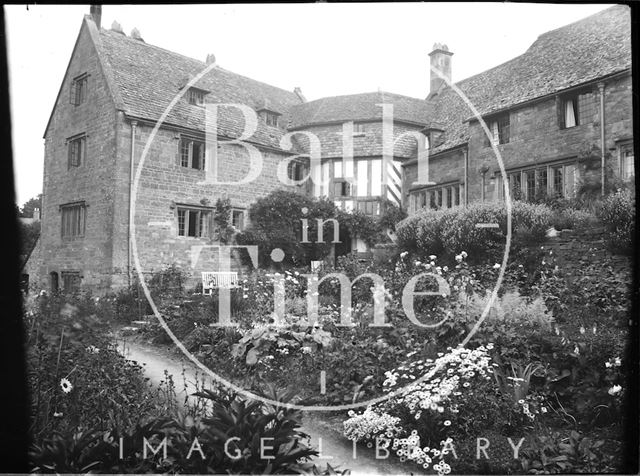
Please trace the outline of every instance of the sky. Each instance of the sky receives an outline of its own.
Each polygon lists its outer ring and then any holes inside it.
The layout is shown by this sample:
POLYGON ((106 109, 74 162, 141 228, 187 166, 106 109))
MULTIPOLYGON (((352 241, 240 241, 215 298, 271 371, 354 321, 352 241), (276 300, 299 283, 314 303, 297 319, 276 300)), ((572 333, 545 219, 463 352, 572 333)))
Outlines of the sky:
MULTIPOLYGON (((445 43, 454 54, 452 58, 452 81, 458 81, 500 64, 524 52, 540 34, 578 20, 609 7, 604 4, 422 3, 329 4, 325 3, 257 5, 103 5, 102 26, 109 29, 116 19, 127 35, 135 26, 146 42, 204 61, 208 53, 214 53, 218 64, 225 69, 289 90, 299 86, 308 100, 331 96, 381 90, 421 98, 427 97, 429 86, 428 54, 436 42, 445 43)), ((4 5, 8 51, 14 170, 16 181, 16 203, 21 204, 41 192, 44 154, 43 134, 74 46, 84 15, 89 13, 89 5, 4 5)))

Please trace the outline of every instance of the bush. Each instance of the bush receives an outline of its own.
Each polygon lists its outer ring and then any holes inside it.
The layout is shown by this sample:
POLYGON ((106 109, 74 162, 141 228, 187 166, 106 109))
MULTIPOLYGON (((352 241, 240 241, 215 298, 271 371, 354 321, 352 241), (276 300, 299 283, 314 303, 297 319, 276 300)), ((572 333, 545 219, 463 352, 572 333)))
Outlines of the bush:
POLYGON ((557 230, 570 229, 580 233, 593 228, 597 223, 597 219, 595 215, 587 211, 570 207, 568 208, 554 210, 550 225, 557 230))
POLYGON ((407 213, 403 209, 399 207, 389 200, 385 200, 382 207, 383 208, 382 213, 379 220, 380 225, 383 231, 387 229, 395 231, 397 224, 401 221, 407 217, 407 213))
POLYGON ((349 419, 344 422, 345 436, 354 441, 370 442, 379 438, 404 461, 408 460, 426 469, 432 468, 440 473, 448 474, 457 463, 448 455, 461 439, 471 436, 484 436, 491 430, 508 437, 514 430, 530 426, 528 414, 534 415, 536 408, 518 404, 502 398, 493 382, 490 352, 492 345, 471 350, 463 348, 450 349, 436 359, 417 360, 386 373, 385 389, 393 395, 390 399, 370 407, 363 414, 349 413, 349 419))
MULTIPOLYGON (((443 255, 451 257, 462 250, 467 251, 473 260, 496 260, 502 253, 506 242, 507 222, 506 206, 501 203, 476 203, 465 207, 435 210, 425 209, 399 223, 397 227, 398 242, 400 247, 406 250, 415 251, 422 256, 434 254, 439 256, 443 255), (480 223, 497 223, 499 228, 479 228, 475 226, 480 223)), ((525 242, 538 241, 542 239, 551 221, 551 210, 544 205, 514 201, 512 208, 512 232, 515 238, 526 236, 525 242)))
POLYGON ((285 252, 284 264, 305 266, 312 260, 319 260, 328 254, 334 237, 333 225, 328 221, 323 228, 323 242, 317 242, 317 219, 325 220, 336 217, 338 212, 335 206, 331 201, 324 199, 317 199, 294 192, 279 190, 271 193, 253 203, 249 210, 251 225, 245 232, 236 235, 236 239, 239 244, 250 245, 257 245, 259 249, 259 261, 261 265, 271 266, 270 253, 276 246, 285 252), (308 219, 308 243, 302 243, 302 219, 308 219), (308 213, 302 213, 304 208, 308 213))
POLYGON ((109 428, 124 429, 136 424, 140 416, 151 409, 152 403, 141 369, 138 365, 125 359, 119 352, 109 337, 109 325, 95 315, 95 301, 86 297, 56 296, 49 298, 45 296, 28 301, 26 315, 29 332, 27 336, 27 363, 29 387, 31 391, 31 434, 34 442, 41 442, 43 437, 57 432, 68 433, 80 428, 92 428, 102 430, 109 428))
POLYGON ((625 254, 630 254, 633 250, 633 242, 635 234, 635 198, 631 190, 619 190, 615 193, 606 197, 603 201, 600 210, 600 217, 608 233, 607 240, 607 244, 613 251, 625 254))

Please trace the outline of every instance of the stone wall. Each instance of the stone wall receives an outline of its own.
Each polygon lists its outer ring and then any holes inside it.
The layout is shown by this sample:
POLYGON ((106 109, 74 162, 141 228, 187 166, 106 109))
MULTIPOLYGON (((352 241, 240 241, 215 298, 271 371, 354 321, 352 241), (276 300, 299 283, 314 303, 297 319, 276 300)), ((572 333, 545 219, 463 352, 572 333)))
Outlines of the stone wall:
MULTIPOLYGON (((206 183, 206 171, 181 166, 179 148, 181 133, 168 127, 159 129, 149 146, 135 194, 135 238, 138 258, 143 272, 157 272, 172 264, 179 266, 190 278, 187 286, 193 286, 199 281, 201 271, 218 271, 218 243, 214 234, 200 238, 178 235, 178 207, 198 208, 213 214, 216 201, 220 198, 229 198, 232 208, 245 210, 248 225, 248 209, 253 202, 277 189, 305 191, 302 187, 287 186, 281 183, 277 176, 277 166, 288 154, 271 151, 261 150, 263 162, 260 175, 250 183, 238 184, 249 172, 249 155, 242 146, 221 143, 217 153, 219 165, 219 182, 234 182, 230 184, 218 184, 206 183)), ((136 168, 140 165, 141 155, 149 140, 152 126, 139 124, 135 138, 136 168)), ((131 135, 130 125, 125 124, 121 136, 125 139, 131 135)), ((242 270, 238 259, 231 262, 232 269, 242 270)), ((126 246, 126 240, 119 240, 122 245, 126 246)))
POLYGON ((594 229, 579 233, 569 230, 563 230, 557 237, 549 238, 541 244, 547 252, 552 251, 559 265, 569 276, 579 274, 570 272, 574 269, 578 270, 586 264, 593 264, 600 263, 611 267, 617 272, 628 272, 631 268, 629 256, 615 254, 607 248, 605 241, 605 232, 601 226, 594 229))
MULTIPOLYGON (((590 120, 577 126, 566 129, 559 128, 559 109, 561 102, 554 96, 510 111, 510 141, 497 146, 506 170, 565 160, 577 160, 586 150, 594 149, 595 161, 581 160, 579 165, 581 178, 591 174, 598 182, 600 174, 600 120, 599 111, 600 97, 596 84, 589 86, 593 95, 593 113, 590 120)), ((619 170, 618 147, 622 141, 633 139, 631 77, 627 75, 607 80, 604 88, 605 114, 605 147, 608 173, 617 174, 619 170)), ((496 188, 500 182, 495 178, 500 175, 498 161, 478 120, 469 122, 470 138, 467 146, 469 155, 468 188, 468 202, 481 200, 483 185, 485 201, 496 199, 496 188), (486 178, 483 183, 483 170, 486 178)), ((430 179, 439 185, 454 180, 464 181, 464 165, 461 152, 450 152, 429 159, 430 179)), ((405 165, 405 206, 407 202, 407 187, 417 176, 417 164, 413 161, 405 165)))
MULTIPOLYGON (((527 106, 515 109, 510 112, 510 142, 498 146, 506 170, 547 163, 557 160, 575 160, 582 152, 595 146, 599 158, 600 138, 599 93, 595 84, 590 87, 593 95, 594 108, 591 120, 577 126, 565 129, 560 129, 558 108, 563 104, 557 98, 552 97, 527 106)), ((607 81, 605 89, 605 150, 609 155, 607 166, 617 172, 617 152, 616 148, 618 141, 632 138, 632 102, 631 77, 628 76, 607 81)), ((469 158, 469 200, 478 200, 481 196, 481 170, 488 169, 485 187, 485 194, 487 201, 495 198, 495 188, 500 182, 491 178, 500 173, 497 159, 491 147, 487 143, 486 136, 478 121, 470 122, 469 158)), ((594 169, 597 176, 600 172, 600 161, 590 166, 584 163, 580 165, 582 176, 594 169)))
POLYGON ((113 222, 115 189, 112 180, 116 154, 116 147, 114 135, 116 116, 115 107, 92 40, 90 28, 96 26, 91 22, 84 21, 76 46, 58 96, 45 138, 45 149, 42 218, 42 231, 38 248, 33 256, 33 262, 27 265, 32 283, 48 289, 48 279, 51 272, 61 273, 67 271, 79 272, 83 283, 90 287, 110 287, 112 240, 111 227, 113 222), (62 238, 60 205, 83 201, 86 205, 86 229, 83 237, 62 238), (86 133, 86 155, 79 167, 68 167, 68 138, 82 133, 86 133), (70 102, 72 80, 84 73, 88 74, 86 102, 76 106, 70 102))

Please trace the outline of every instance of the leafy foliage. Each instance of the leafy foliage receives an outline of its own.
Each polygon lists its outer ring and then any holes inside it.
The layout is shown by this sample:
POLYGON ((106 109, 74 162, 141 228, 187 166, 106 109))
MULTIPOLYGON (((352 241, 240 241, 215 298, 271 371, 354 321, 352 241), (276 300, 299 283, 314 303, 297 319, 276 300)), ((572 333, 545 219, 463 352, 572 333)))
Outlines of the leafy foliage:
POLYGON ((603 200, 600 212, 600 217, 603 222, 608 233, 607 242, 611 249, 619 253, 628 254, 633 251, 633 245, 635 234, 635 197, 630 189, 616 191, 614 194, 608 196, 603 200))
MULTIPOLYGON (((503 253, 507 231, 507 214, 505 205, 501 203, 476 203, 464 208, 460 207, 448 209, 424 209, 400 222, 397 227, 399 245, 406 250, 414 252, 423 257, 431 254, 451 257, 463 249, 476 259, 481 259, 494 261, 503 253), (475 225, 481 223, 497 223, 499 228, 480 228, 475 225)), ((529 241, 542 239, 551 221, 551 211, 547 206, 513 201, 511 229, 515 236, 526 234, 529 241)))
POLYGON ((292 265, 306 265, 312 260, 319 260, 328 254, 333 238, 333 223, 329 220, 323 227, 323 242, 317 242, 317 235, 318 231, 317 219, 328 220, 337 216, 337 210, 331 201, 324 199, 316 199, 294 192, 279 190, 271 193, 253 203, 249 210, 251 225, 244 233, 239 233, 236 238, 239 244, 259 245, 259 263, 269 266, 271 263, 269 257, 272 249, 279 248, 285 252, 285 264, 292 265), (307 243, 303 242, 302 220, 307 219, 308 227, 307 243))
POLYGON ((225 244, 229 243, 235 231, 235 230, 231 223, 231 211, 232 209, 230 199, 226 198, 225 199, 219 198, 216 201, 213 219, 215 226, 215 230, 221 243, 225 244))
MULTIPOLYGON (((307 460, 319 453, 308 445, 308 436, 300 428, 301 412, 278 405, 266 405, 259 402, 243 400, 234 395, 222 394, 209 390, 201 390, 194 395, 208 402, 204 415, 195 417, 180 415, 173 417, 155 417, 127 431, 109 430, 105 431, 83 430, 66 436, 58 433, 33 447, 29 456, 35 472, 70 472, 141 473, 252 474, 340 474, 329 467, 322 472, 307 460)), ((279 394, 272 388, 265 396, 279 402, 286 402, 291 396, 279 394)))

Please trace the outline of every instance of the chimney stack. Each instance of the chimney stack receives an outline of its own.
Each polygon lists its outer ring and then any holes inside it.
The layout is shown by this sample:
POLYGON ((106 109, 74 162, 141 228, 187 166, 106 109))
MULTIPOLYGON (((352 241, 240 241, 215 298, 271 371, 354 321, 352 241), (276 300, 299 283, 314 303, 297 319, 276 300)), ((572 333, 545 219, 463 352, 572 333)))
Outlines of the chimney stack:
POLYGON ((450 82, 452 77, 451 57, 453 54, 448 48, 446 44, 435 43, 432 52, 429 53, 430 59, 430 87, 429 94, 432 95, 438 92, 438 90, 447 82, 432 70, 434 69, 438 71, 450 82))
POLYGON ((134 27, 131 32, 130 34, 131 38, 144 42, 144 41, 139 30, 138 29, 134 27))
POLYGON ((207 54, 206 61, 205 60, 206 65, 210 65, 215 63, 216 61, 215 55, 213 54, 207 54))
POLYGON ((101 20, 102 6, 100 5, 91 5, 90 8, 90 14, 92 18, 98 29, 102 28, 101 27, 101 20))
POLYGON ((126 36, 123 30, 121 25, 115 20, 114 20, 111 27, 111 30, 126 36))
POLYGON ((294 92, 303 103, 307 102, 305 96, 304 96, 300 87, 295 87, 294 90, 294 92))

